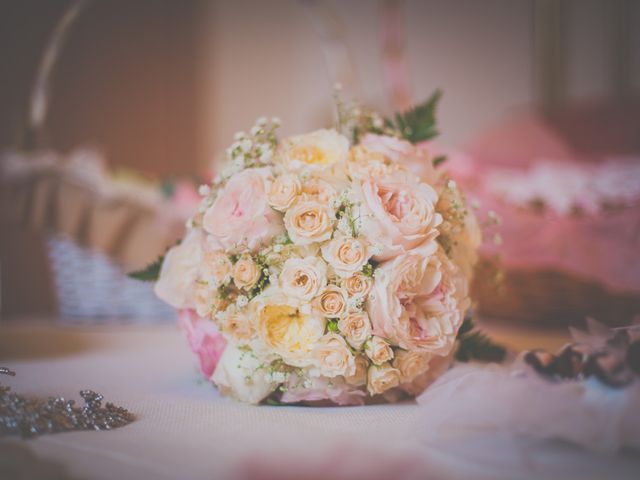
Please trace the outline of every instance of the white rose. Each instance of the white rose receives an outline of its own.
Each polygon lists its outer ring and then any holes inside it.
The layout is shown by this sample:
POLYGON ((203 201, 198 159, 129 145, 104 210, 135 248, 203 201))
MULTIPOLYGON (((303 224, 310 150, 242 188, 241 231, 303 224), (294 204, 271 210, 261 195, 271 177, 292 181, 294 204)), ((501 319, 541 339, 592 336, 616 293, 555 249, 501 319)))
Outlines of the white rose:
POLYGON ((310 373, 327 377, 344 376, 349 376, 354 374, 356 369, 355 360, 346 343, 343 337, 334 333, 328 333, 318 340, 313 352, 314 368, 310 373))
POLYGON ((269 382, 262 366, 263 362, 250 351, 240 349, 230 344, 227 345, 211 378, 223 394, 231 396, 240 401, 257 404, 270 394, 277 384, 269 382))
POLYGON ((373 336, 366 342, 365 349, 366 354, 375 365, 380 365, 392 359, 394 355, 394 353, 389 344, 379 337, 373 336))
POLYGON ((284 217, 285 226, 291 240, 298 245, 306 245, 316 242, 320 242, 330 239, 335 221, 335 216, 333 211, 329 205, 312 199, 298 200, 286 213, 284 217))
POLYGON ((325 259, 333 268, 336 274, 341 277, 349 277, 354 273, 361 270, 371 256, 368 250, 368 242, 362 238, 353 238, 337 232, 333 239, 322 247, 322 254, 325 259))
POLYGON ((269 203, 275 210, 284 211, 290 207, 302 190, 302 186, 297 175, 293 174, 284 174, 277 177, 272 184, 269 191, 268 198, 269 203))
POLYGON ((367 314, 364 312, 354 312, 356 313, 351 313, 341 318, 338 323, 338 328, 352 347, 357 350, 361 348, 364 343, 369 337, 371 334, 372 329, 370 321, 367 314))
POLYGON ((370 394, 373 395, 380 394, 399 385, 401 380, 399 371, 391 366, 388 363, 380 366, 373 365, 369 368, 367 378, 367 388, 370 394))
POLYGON ((180 244, 171 248, 167 253, 162 264, 159 278, 154 287, 155 294, 165 302, 178 309, 195 307, 195 285, 198 275, 198 271, 203 259, 204 235, 200 229, 191 229, 180 244))
POLYGON ((306 301, 312 300, 325 287, 327 282, 326 273, 326 264, 319 258, 314 256, 310 256, 303 259, 293 258, 289 258, 284 264, 279 277, 280 286, 284 294, 306 301))

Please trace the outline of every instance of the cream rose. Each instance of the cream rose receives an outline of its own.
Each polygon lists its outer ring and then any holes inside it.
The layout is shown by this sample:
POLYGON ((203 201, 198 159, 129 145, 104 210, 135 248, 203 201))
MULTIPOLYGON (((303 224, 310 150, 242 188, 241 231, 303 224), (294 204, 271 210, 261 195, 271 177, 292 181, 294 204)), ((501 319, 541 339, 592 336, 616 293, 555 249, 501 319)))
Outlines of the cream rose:
POLYGON ((323 129, 308 134, 291 137, 283 141, 284 146, 281 158, 287 169, 294 171, 306 168, 309 169, 320 169, 328 167, 344 161, 347 158, 349 149, 349 140, 334 130, 323 129))
POLYGON ((322 317, 312 314, 304 314, 285 297, 267 299, 265 304, 258 308, 258 329, 260 336, 268 351, 280 356, 287 364, 298 367, 305 367, 312 363, 311 353, 319 339, 323 336, 326 323, 322 317))
POLYGON ((436 227, 442 222, 442 216, 434 210, 438 197, 435 190, 427 184, 420 183, 414 175, 407 172, 398 171, 381 177, 371 177, 362 181, 354 181, 352 189, 357 200, 356 216, 360 218, 360 232, 364 237, 376 242, 381 248, 381 252, 376 254, 373 258, 379 261, 387 260, 427 242, 435 243, 435 239, 438 234, 436 227))
POLYGON ((371 256, 368 246, 368 242, 362 238, 353 238, 340 233, 336 233, 333 239, 321 248, 322 254, 325 260, 331 265, 338 276, 345 278, 362 269, 371 256))
POLYGON ((372 287, 373 282, 371 277, 368 276, 361 272, 357 272, 347 278, 343 279, 342 286, 347 292, 350 297, 357 296, 364 298, 366 298, 372 287))
POLYGON ((362 355, 355 355, 355 372, 349 376, 345 376, 345 380, 349 385, 359 386, 366 385, 367 381, 367 371, 369 367, 369 361, 367 357, 362 355))
POLYGON ((194 293, 195 309, 199 316, 205 318, 211 318, 218 312, 225 309, 230 304, 228 300, 220 298, 216 287, 201 281, 196 282, 194 293))
POLYGON ((303 259, 295 258, 289 258, 284 264, 281 272, 279 276, 279 283, 283 293, 305 301, 309 301, 319 294, 321 290, 327 285, 326 270, 326 265, 320 258, 313 256, 308 256, 303 259))
POLYGON ((452 265, 440 249, 437 254, 426 255, 418 251, 407 253, 381 265, 377 269, 372 290, 368 298, 366 307, 372 323, 374 334, 384 337, 404 349, 442 355, 448 354, 454 344, 456 335, 469 304, 466 292, 466 279, 458 274, 456 267, 452 265))
POLYGON ((378 366, 373 365, 369 368, 367 376, 367 388, 370 394, 373 395, 380 394, 399 385, 401 380, 399 371, 388 364, 378 366))
POLYGON ((258 264, 254 261, 250 255, 244 254, 238 259, 233 267, 233 279, 236 286, 241 289, 250 290, 257 283, 261 276, 262 272, 258 264))
POLYGON ((412 382, 417 377, 429 369, 429 363, 432 357, 430 354, 413 351, 397 350, 392 364, 394 368, 398 369, 401 375, 401 383, 405 383, 412 382))
POLYGON ((262 361, 250 351, 238 348, 229 344, 225 349, 216 367, 211 379, 223 393, 244 402, 257 404, 270 394, 275 388, 277 384, 269 382, 264 369, 260 368, 262 361))
POLYGON ((270 207, 267 198, 267 192, 272 178, 271 171, 268 167, 247 169, 231 177, 203 217, 203 227, 208 232, 218 241, 225 250, 236 250, 244 246, 254 250, 267 243, 275 236, 283 233, 281 215, 270 207))
POLYGON ((361 348, 364 343, 369 337, 371 335, 372 327, 367 313, 363 312, 354 312, 342 317, 338 322, 338 328, 352 347, 357 350, 361 348))
POLYGON ((243 345, 249 344, 253 337, 255 332, 254 327, 248 314, 235 308, 232 306, 221 314, 217 316, 218 324, 220 330, 227 339, 236 344, 243 345))
POLYGON ((281 211, 285 211, 293 204, 297 197, 302 191, 302 186, 297 175, 293 174, 284 174, 275 178, 275 179, 271 185, 268 196, 269 204, 275 209, 281 211))
POLYGON ((289 236, 294 243, 298 245, 306 245, 316 242, 320 242, 330 239, 335 221, 334 213, 329 205, 312 199, 301 199, 292 206, 286 213, 284 217, 284 223, 289 236))
POLYGON ((225 251, 220 250, 206 252, 204 255, 204 262, 200 274, 201 279, 211 283, 217 287, 225 284, 230 281, 233 268, 233 265, 225 251))
POLYGON ((329 204, 337 195, 336 189, 328 182, 319 178, 314 177, 305 181, 302 186, 302 193, 303 193, 313 198, 322 203, 329 204))
POLYGON ((335 318, 339 317, 346 311, 346 294, 343 289, 335 285, 329 285, 322 293, 313 300, 313 305, 324 317, 335 318))
POLYGON ((312 355, 314 367, 310 373, 314 375, 319 375, 327 377, 344 376, 349 376, 355 374, 356 366, 354 357, 350 351, 343 337, 334 333, 328 333, 318 340, 312 355))
POLYGON ((365 347, 365 353, 375 365, 380 365, 392 359, 395 354, 387 342, 378 336, 374 336, 367 340, 365 347))
POLYGON ((165 302, 178 309, 195 307, 195 301, 194 294, 200 266, 204 255, 204 236, 201 230, 191 229, 180 244, 171 248, 167 253, 163 262, 158 280, 153 287, 157 296, 165 302))

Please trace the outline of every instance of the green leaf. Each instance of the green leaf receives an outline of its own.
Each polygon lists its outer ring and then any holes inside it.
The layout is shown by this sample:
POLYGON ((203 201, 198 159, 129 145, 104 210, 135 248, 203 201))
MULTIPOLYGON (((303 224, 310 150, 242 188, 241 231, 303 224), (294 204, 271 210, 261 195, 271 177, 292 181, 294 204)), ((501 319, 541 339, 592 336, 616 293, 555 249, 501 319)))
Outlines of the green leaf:
POLYGON ((164 255, 162 255, 152 263, 148 265, 144 268, 140 270, 128 273, 127 276, 134 279, 147 282, 153 282, 158 280, 162 264, 164 259, 164 255))
POLYGON ((438 135, 435 116, 438 103, 442 95, 441 90, 436 90, 427 101, 404 112, 396 114, 394 127, 398 130, 405 139, 414 144, 433 138, 438 135))
POLYGON ((438 155, 440 156, 436 156, 432 161, 433 166, 436 167, 446 162, 447 160, 447 156, 445 155, 438 155))

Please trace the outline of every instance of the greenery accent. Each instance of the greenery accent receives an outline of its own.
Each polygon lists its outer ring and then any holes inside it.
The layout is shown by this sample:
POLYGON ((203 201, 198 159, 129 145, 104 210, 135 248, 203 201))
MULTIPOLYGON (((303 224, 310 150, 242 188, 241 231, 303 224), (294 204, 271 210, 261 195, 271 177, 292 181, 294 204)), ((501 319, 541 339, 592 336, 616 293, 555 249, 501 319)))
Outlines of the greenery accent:
POLYGON ((385 119, 385 126, 394 128, 398 130, 403 138, 414 144, 436 137, 439 133, 436 127, 436 120, 435 116, 438 103, 442 95, 442 90, 436 90, 427 101, 404 112, 395 114, 394 119, 385 119))
POLYGON ((152 263, 140 270, 134 271, 127 274, 128 277, 138 280, 148 282, 154 282, 158 280, 160 272, 165 255, 162 255, 152 263))
POLYGON ((447 160, 447 156, 445 155, 438 155, 440 156, 436 156, 432 161, 433 166, 436 167, 446 162, 447 160))
POLYGON ((457 349, 455 355, 455 359, 460 362, 478 361, 483 362, 502 362, 505 358, 507 352, 504 347, 493 342, 488 336, 477 329, 471 317, 466 317, 458 333, 457 339, 458 343, 457 349))

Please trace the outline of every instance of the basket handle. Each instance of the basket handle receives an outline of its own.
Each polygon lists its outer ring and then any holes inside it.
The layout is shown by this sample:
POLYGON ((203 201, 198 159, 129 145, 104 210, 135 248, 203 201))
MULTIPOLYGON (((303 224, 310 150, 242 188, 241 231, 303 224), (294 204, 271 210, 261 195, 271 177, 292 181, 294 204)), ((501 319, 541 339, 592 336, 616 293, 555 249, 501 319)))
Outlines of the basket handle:
POLYGON ((51 80, 58 60, 66 42, 70 30, 80 14, 89 2, 89 0, 73 0, 66 8, 52 32, 48 42, 45 46, 37 71, 30 97, 26 129, 23 141, 23 147, 28 150, 34 149, 41 144, 43 127, 45 123, 49 105, 51 80))

